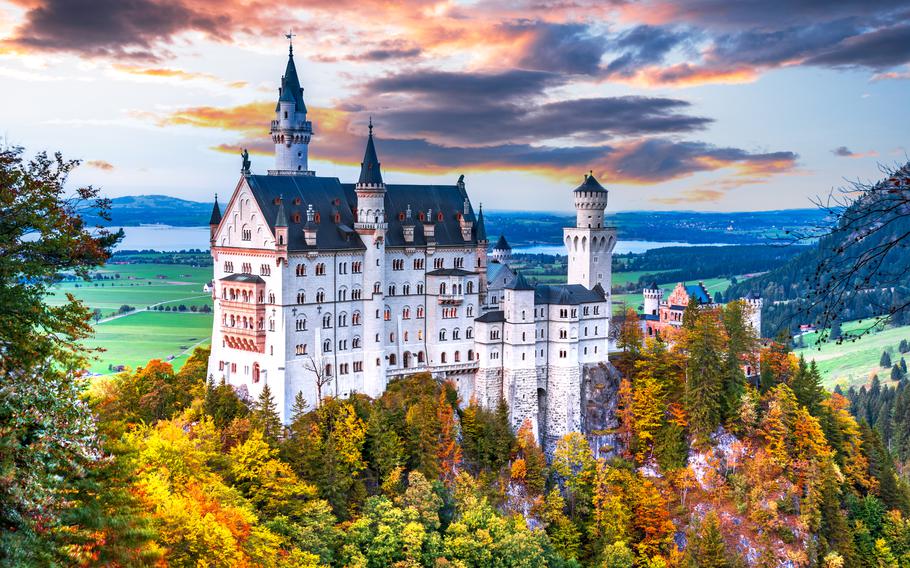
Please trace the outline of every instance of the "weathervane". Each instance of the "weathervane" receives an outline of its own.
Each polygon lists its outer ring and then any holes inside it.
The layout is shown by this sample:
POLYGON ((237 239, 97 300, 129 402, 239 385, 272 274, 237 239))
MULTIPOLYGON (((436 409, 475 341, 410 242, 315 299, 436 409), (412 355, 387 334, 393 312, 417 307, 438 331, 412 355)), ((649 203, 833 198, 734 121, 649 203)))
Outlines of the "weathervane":
POLYGON ((288 39, 289 43, 289 54, 293 56, 293 38, 297 36, 295 35, 291 29, 289 29, 288 33, 285 34, 286 39, 288 39))

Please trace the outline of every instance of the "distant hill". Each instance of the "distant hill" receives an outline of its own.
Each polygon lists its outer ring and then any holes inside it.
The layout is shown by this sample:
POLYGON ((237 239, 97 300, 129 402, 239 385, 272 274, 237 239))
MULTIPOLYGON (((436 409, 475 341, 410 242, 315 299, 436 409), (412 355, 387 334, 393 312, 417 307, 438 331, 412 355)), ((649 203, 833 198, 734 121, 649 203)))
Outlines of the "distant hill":
MULTIPOLYGON (((763 243, 778 237, 787 229, 792 230, 817 223, 821 215, 819 211, 814 210, 788 210, 761 212, 741 212, 725 213, 682 211, 659 212, 649 211, 630 211, 607 213, 607 223, 617 227, 619 239, 670 242, 743 244, 763 243)), ((87 221, 93 224, 100 223, 112 226, 136 226, 144 224, 162 224, 185 227, 202 227, 207 225, 211 211, 211 203, 191 201, 162 195, 142 195, 113 198, 112 203, 112 221, 103 223, 96 217, 88 217, 87 221)), ((574 214, 491 210, 485 212, 487 233, 494 239, 504 233, 512 245, 547 244, 559 245, 562 238, 562 228, 574 222, 574 214)))
POLYGON ((185 227, 194 226, 200 227, 207 226, 211 212, 211 203, 196 202, 163 195, 142 195, 120 197, 112 199, 111 215, 113 219, 109 222, 93 216, 85 217, 88 222, 94 224, 102 224, 110 226, 136 226, 146 224, 162 224, 185 227))

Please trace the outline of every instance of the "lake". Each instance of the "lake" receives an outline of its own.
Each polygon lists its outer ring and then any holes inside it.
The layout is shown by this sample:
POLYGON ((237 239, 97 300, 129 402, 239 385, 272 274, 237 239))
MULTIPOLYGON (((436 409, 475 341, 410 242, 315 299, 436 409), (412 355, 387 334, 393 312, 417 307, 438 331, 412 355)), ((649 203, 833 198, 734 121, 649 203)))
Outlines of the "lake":
MULTIPOLYGON (((122 227, 125 233, 125 237, 115 250, 144 250, 148 249, 169 252, 191 249, 209 249, 209 227, 173 227, 165 225, 147 225, 137 227, 122 227)), ((683 242, 664 242, 633 240, 619 240, 614 250, 614 254, 641 253, 654 248, 677 246, 723 246, 723 244, 694 244, 683 242)), ((513 248, 513 253, 522 254, 540 254, 565 255, 565 250, 562 245, 532 245, 513 248)), ((115 230, 120 227, 111 227, 115 230)))

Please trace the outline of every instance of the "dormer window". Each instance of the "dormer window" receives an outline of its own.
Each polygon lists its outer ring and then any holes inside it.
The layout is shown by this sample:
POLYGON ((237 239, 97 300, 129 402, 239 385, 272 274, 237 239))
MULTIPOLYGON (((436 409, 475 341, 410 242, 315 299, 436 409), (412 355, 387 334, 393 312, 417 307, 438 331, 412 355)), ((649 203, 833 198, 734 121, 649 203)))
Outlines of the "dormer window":
POLYGON ((341 222, 341 218, 339 213, 336 213, 334 216, 334 221, 336 224, 341 222))
POLYGON ((302 201, 300 197, 296 197, 293 201, 293 204, 296 205, 301 205, 302 203, 302 201))
POLYGON ((443 214, 441 211, 437 213, 437 220, 438 222, 442 222, 444 218, 443 214))
POLYGON ((321 216, 317 211, 314 216, 314 220, 316 223, 320 223, 321 216))
POLYGON ((292 221, 295 223, 300 223, 301 221, 301 216, 299 213, 295 213, 292 217, 292 221))
POLYGON ((424 213, 422 212, 420 213, 419 214, 419 219, 421 222, 425 220, 426 218, 424 213))

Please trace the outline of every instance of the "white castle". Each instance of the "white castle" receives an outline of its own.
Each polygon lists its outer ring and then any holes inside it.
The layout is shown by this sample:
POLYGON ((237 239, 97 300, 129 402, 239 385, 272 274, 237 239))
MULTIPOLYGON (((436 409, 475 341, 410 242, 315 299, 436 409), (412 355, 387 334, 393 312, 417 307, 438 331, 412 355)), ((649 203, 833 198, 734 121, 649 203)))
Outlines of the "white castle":
POLYGON ((607 360, 610 317, 611 264, 616 232, 603 224, 608 192, 590 174, 574 192, 576 225, 563 230, 569 260, 567 284, 534 286, 509 267, 511 249, 502 237, 490 261, 482 210, 473 208, 462 176, 455 185, 403 185, 383 181, 371 122, 359 179, 355 184, 318 176, 308 167, 307 150, 313 134, 291 50, 271 127, 277 167, 266 175, 251 175, 246 155, 241 176, 222 215, 216 198, 211 219, 211 252, 214 262, 214 324, 209 373, 211 378, 245 389, 255 398, 268 383, 283 419, 288 422, 297 392, 313 405, 320 396, 380 395, 393 378, 424 371, 455 384, 464 403, 473 398, 488 408, 505 398, 514 427, 529 419, 545 447, 566 433, 581 429, 581 380, 587 369, 607 360))

